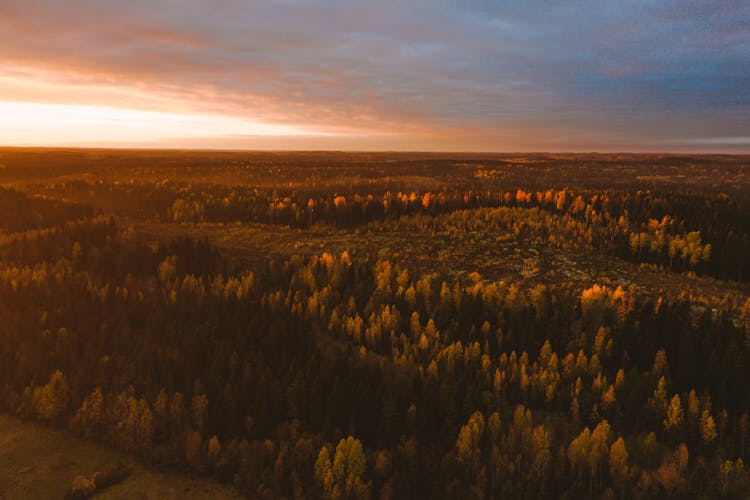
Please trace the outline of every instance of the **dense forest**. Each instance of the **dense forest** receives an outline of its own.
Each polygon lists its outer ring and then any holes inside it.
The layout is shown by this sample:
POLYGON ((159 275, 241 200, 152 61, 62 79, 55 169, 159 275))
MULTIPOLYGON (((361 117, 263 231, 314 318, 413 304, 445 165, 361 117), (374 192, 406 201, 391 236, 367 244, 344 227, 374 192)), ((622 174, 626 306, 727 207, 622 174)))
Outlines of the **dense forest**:
MULTIPOLYGON (((750 159, 741 157, 553 156, 449 158, 429 155, 217 154, 5 150, 0 157, 0 207, 0 409, 139 455, 144 463, 231 483, 249 498, 748 498, 750 483, 750 385, 750 201, 750 159), (232 232, 281 234, 262 246, 228 240, 232 232)), ((96 478, 77 477, 71 494, 85 497, 96 492, 96 478)))

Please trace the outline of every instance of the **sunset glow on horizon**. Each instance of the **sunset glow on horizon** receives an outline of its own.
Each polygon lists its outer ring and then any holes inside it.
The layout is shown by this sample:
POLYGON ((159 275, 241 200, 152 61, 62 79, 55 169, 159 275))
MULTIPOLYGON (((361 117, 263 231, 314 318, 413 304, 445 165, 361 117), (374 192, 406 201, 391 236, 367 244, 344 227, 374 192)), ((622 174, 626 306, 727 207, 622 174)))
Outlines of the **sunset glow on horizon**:
POLYGON ((189 1, 130 2, 74 0, 64 3, 34 0, 0 6, 0 145, 46 146, 199 147, 266 149, 360 149, 496 151, 750 151, 750 67, 748 63, 750 5, 733 0, 718 9, 709 1, 629 2, 609 4, 580 0, 563 4, 542 2, 502 4, 465 2, 356 5, 345 2, 266 2, 260 3, 189 1))
POLYGON ((237 135, 268 136, 287 136, 328 135, 323 133, 314 133, 292 126, 254 122, 246 119, 220 115, 167 113, 93 105, 55 104, 20 102, 0 102, 0 135, 6 144, 22 146, 40 145, 40 138, 45 138, 44 145, 63 145, 76 146, 117 144, 116 137, 121 137, 123 142, 130 143, 136 141, 145 145, 157 145, 179 138, 184 139, 197 138, 206 139, 237 135))

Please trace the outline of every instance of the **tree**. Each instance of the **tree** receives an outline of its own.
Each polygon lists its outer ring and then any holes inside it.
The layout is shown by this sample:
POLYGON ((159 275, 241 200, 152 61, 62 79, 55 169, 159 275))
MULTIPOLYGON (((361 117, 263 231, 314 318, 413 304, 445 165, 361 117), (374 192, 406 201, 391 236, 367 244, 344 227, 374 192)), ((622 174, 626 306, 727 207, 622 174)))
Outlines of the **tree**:
POLYGON ((162 388, 158 394, 153 406, 154 420, 155 420, 154 431, 160 438, 166 436, 167 428, 169 420, 169 403, 166 391, 162 388))
POLYGON ((745 338, 746 344, 750 345, 750 296, 744 303, 741 310, 741 317, 743 321, 746 333, 745 334, 745 338))
POLYGON ((96 387, 92 393, 84 399, 74 418, 73 423, 76 428, 83 432, 85 437, 98 437, 103 429, 105 418, 104 398, 100 387, 96 387))
POLYGON ((208 445, 208 451, 209 455, 213 461, 215 468, 221 449, 221 445, 217 436, 215 435, 210 438, 208 445))
POLYGON ((739 419, 738 425, 739 443, 739 453, 740 457, 745 456, 745 450, 746 442, 750 433, 750 417, 747 412, 743 412, 739 419))
POLYGON ((678 394, 675 394, 666 409, 666 416, 663 422, 664 427, 667 432, 674 435, 678 433, 683 421, 684 415, 684 411, 682 407, 680 398, 678 394))
POLYGON ((463 464, 466 469, 469 483, 474 485, 479 475, 479 469, 481 461, 481 455, 480 442, 484 433, 485 421, 482 412, 476 411, 470 417, 468 422, 460 429, 456 445, 458 460, 463 464))
POLYGON ((655 355, 652 370, 653 375, 662 377, 668 373, 669 364, 665 350, 659 349, 655 355))
MULTIPOLYGON (((732 487, 737 480, 738 477, 742 475, 744 467, 743 460, 740 458, 735 461, 731 460, 725 460, 720 466, 719 470, 720 474, 719 478, 722 489, 722 495, 725 497, 729 496, 733 489, 732 487)), ((741 496, 745 496, 748 492, 745 490, 741 496)))
POLYGON ((390 452, 387 450, 381 450, 376 453, 374 469, 376 473, 381 479, 385 479, 389 477, 392 471, 393 461, 390 452))
POLYGON ((610 477, 614 484, 620 489, 620 493, 623 498, 625 495, 625 487, 628 477, 628 454, 625 442, 621 436, 616 440, 615 440, 610 448, 609 459, 609 471, 610 477))
POLYGON ((200 433, 193 431, 187 434, 185 440, 185 455, 187 463, 194 468, 198 467, 201 461, 201 455, 202 439, 200 433))
POLYGON ((689 460, 689 453, 686 443, 680 443, 675 451, 673 455, 676 463, 678 467, 678 473, 682 476, 687 469, 688 464, 689 460))
POLYGON ((607 461, 607 457, 609 449, 607 443, 610 431, 610 426, 607 420, 602 420, 594 429, 591 434, 589 453, 589 465, 591 469, 591 489, 597 478, 598 471, 604 472, 607 461))
POLYGON ((714 442, 717 436, 717 434, 715 422, 708 409, 707 409, 702 412, 700 423, 700 434, 702 442, 707 446, 714 442))
POLYGON ((658 381, 657 386, 653 393, 652 403, 655 409, 660 413, 664 412, 667 405, 666 401, 667 393, 667 386, 665 377, 661 376, 658 381))
POLYGON ((183 396, 180 392, 177 392, 172 395, 169 411, 171 423, 172 435, 172 441, 176 446, 177 442, 177 437, 182 431, 183 414, 185 412, 183 396))
POLYGON ((542 492, 544 489, 547 471, 550 461, 550 441, 549 436, 544 426, 541 425, 534 428, 531 440, 532 447, 531 451, 532 459, 532 472, 534 479, 540 482, 542 492))
POLYGON ((695 419, 698 419, 700 414, 700 401, 696 394, 695 390, 691 390, 688 395, 688 411, 690 416, 695 419))
POLYGON ((67 411, 70 398, 70 387, 66 378, 60 370, 56 370, 52 375, 49 382, 42 388, 38 411, 40 416, 44 419, 50 421, 57 421, 63 417, 67 411))
POLYGON ((177 262, 177 257, 173 255, 166 258, 159 264, 158 269, 158 276, 162 283, 168 283, 176 278, 177 262))
POLYGON ((359 498, 362 493, 367 490, 367 486, 363 483, 362 478, 366 468, 366 460, 361 442, 355 438, 350 436, 345 439, 341 439, 336 448, 333 461, 332 468, 334 484, 333 491, 333 496, 337 497, 337 491, 345 498, 359 498))
POLYGON ((614 385, 610 384, 607 390, 602 393, 601 398, 601 407, 604 412, 614 405, 616 400, 615 391, 614 385))
POLYGON ((149 453, 152 445, 153 431, 153 415, 148 402, 144 399, 140 399, 138 403, 137 441, 138 447, 143 453, 149 453))
POLYGON ((207 411, 209 402, 207 396, 204 394, 193 396, 191 406, 192 414, 195 427, 198 432, 202 435, 204 421, 207 411))
POLYGON ((591 445, 591 433, 588 427, 585 427, 581 433, 570 442, 567 451, 567 455, 574 473, 582 478, 586 470, 586 465, 587 459, 591 445))
POLYGON ((333 479, 332 464, 327 446, 323 446, 320 451, 316 460, 314 468, 315 472, 315 477, 323 492, 323 496, 329 499, 332 495, 333 485, 333 479))

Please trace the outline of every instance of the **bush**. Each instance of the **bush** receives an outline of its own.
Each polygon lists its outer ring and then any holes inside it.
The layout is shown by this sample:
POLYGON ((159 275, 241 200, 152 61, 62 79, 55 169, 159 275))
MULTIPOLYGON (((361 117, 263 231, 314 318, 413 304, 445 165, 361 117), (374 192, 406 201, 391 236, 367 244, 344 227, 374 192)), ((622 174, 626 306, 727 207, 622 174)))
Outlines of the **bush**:
POLYGON ((71 500, 88 498, 99 492, 124 480, 130 475, 131 471, 125 464, 119 462, 101 472, 97 472, 89 479, 82 475, 77 475, 73 480, 71 488, 65 498, 71 500))

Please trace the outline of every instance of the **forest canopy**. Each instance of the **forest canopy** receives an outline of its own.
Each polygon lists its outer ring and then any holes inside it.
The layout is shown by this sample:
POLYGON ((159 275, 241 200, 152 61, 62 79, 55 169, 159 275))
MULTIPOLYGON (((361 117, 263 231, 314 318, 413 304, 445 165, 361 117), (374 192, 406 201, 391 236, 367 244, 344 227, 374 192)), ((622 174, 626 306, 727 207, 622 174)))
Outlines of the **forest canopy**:
POLYGON ((109 153, 94 161, 47 152, 3 150, 0 232, 0 409, 139 455, 145 464, 214 477, 252 498, 336 498, 717 497, 742 498, 750 488, 747 463, 750 440, 750 305, 750 168, 744 158, 622 157, 529 157, 525 164, 510 156, 454 158, 419 156, 232 155, 109 153), (713 173, 718 186, 691 182, 689 177, 713 173), (23 162, 43 165, 25 180, 23 162), (657 171, 670 174, 669 180, 640 179, 657 171), (589 182, 573 183, 587 171, 589 182))

